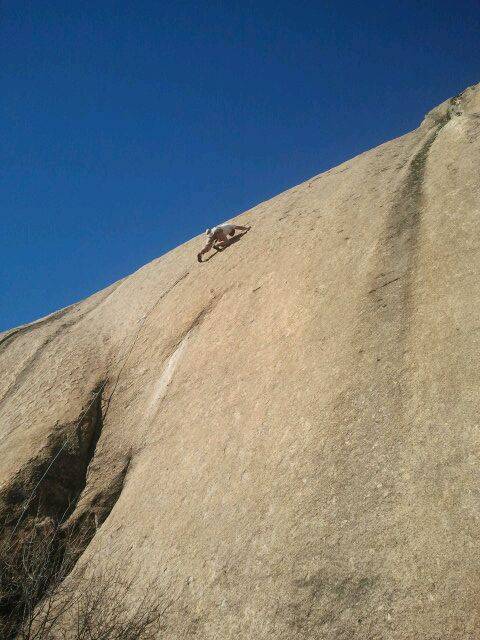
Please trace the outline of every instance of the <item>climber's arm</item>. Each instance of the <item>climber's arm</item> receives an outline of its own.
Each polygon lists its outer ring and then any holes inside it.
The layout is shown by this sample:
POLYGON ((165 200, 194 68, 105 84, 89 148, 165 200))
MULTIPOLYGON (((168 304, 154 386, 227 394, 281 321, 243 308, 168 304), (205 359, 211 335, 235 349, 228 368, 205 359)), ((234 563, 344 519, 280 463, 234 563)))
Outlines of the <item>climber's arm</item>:
POLYGON ((197 260, 202 263, 202 255, 208 252, 212 247, 215 241, 214 238, 210 238, 204 248, 197 254, 197 260))

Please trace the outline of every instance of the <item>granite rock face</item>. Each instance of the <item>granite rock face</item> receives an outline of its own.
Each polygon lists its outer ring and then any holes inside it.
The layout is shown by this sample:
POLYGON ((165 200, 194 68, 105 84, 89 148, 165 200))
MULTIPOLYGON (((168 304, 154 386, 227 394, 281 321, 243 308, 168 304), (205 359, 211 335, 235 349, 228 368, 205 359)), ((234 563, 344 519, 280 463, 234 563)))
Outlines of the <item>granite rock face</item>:
POLYGON ((141 566, 169 602, 161 637, 229 640, 372 639, 472 640, 480 637, 480 286, 480 84, 433 109, 416 131, 369 151, 262 204, 235 219, 253 230, 201 265, 195 261, 203 240, 198 237, 90 298, 36 322, 0 335, 0 512, 8 535, 21 536, 40 519, 68 516, 67 525, 85 530, 89 541, 79 562, 130 559, 124 570, 141 566))

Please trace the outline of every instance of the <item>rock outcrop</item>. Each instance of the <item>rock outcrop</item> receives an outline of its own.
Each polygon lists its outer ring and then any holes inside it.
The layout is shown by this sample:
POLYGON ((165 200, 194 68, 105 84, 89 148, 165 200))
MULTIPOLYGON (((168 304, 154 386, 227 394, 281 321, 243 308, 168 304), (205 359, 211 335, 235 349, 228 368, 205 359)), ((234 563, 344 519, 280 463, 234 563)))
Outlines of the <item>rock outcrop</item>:
POLYGON ((5 535, 21 537, 38 519, 67 517, 67 526, 83 529, 88 543, 79 562, 130 559, 170 602, 164 613, 162 637, 229 640, 358 639, 474 640, 480 636, 480 430, 479 426, 480 256, 480 84, 432 110, 417 130, 352 159, 240 215, 237 222, 252 225, 251 232, 201 265, 195 259, 202 242, 198 237, 90 298, 36 322, 0 335, 0 507, 5 535))

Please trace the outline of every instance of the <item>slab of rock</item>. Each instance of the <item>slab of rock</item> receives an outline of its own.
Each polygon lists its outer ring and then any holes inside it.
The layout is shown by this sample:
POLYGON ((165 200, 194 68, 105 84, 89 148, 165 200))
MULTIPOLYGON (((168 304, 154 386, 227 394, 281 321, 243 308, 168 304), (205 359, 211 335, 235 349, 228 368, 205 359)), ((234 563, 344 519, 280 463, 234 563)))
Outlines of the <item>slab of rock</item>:
POLYGON ((361 155, 242 214, 235 221, 253 230, 201 265, 195 259, 204 239, 196 238, 94 296, 46 318, 0 335, 0 508, 6 536, 20 537, 40 519, 66 517, 90 539, 79 563, 95 555, 97 563, 130 558, 126 571, 141 570, 146 582, 154 575, 158 591, 170 604, 164 615, 162 637, 228 640, 371 639, 474 640, 480 636, 480 431, 479 427, 480 327, 480 84, 432 110, 417 130, 361 155))

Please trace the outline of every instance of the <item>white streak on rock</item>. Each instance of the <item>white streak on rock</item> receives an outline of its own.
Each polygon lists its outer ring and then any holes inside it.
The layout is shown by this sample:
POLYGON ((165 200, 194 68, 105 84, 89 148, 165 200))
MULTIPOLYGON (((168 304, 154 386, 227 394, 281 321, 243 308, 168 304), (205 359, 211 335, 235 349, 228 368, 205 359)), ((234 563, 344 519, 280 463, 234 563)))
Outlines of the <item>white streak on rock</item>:
POLYGON ((154 386, 152 396, 146 411, 146 418, 152 418, 156 412, 159 403, 164 398, 178 363, 186 347, 189 335, 186 335, 167 361, 160 377, 154 386))

